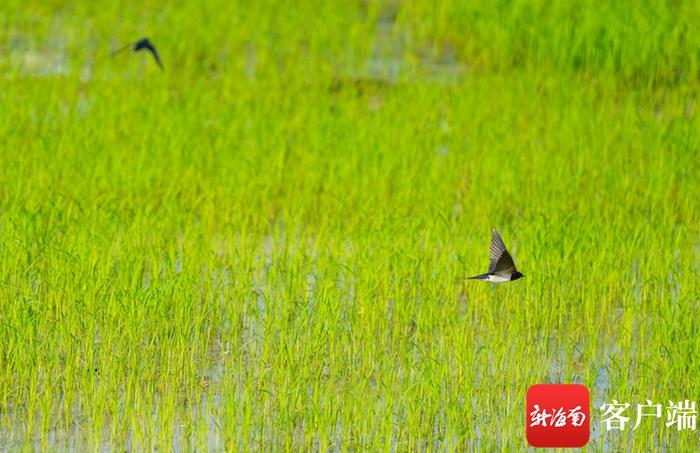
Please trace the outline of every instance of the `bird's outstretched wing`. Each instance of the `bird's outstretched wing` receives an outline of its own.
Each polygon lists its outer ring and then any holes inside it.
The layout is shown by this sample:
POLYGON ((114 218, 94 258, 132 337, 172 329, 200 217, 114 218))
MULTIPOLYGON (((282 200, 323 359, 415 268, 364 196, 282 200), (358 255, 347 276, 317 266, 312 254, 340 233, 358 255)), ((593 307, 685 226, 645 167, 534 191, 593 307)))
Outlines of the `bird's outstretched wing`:
POLYGON ((144 38, 135 43, 133 50, 135 51, 139 51, 143 49, 150 51, 159 67, 162 69, 164 69, 158 53, 156 49, 153 45, 148 38, 144 38))
POLYGON ((489 273, 512 273, 516 271, 516 266, 504 243, 499 233, 494 228, 492 231, 492 238, 490 248, 490 260, 489 273))

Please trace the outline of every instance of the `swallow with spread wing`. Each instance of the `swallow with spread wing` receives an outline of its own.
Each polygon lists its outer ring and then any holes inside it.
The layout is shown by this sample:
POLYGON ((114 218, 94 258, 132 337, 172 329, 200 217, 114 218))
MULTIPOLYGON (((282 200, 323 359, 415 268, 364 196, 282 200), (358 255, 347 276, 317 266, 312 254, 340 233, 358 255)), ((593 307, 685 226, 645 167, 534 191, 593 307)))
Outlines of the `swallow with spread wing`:
POLYGON ((522 273, 518 272, 512 257, 507 250, 499 233, 494 228, 492 231, 492 238, 490 248, 490 265, 488 273, 470 277, 468 279, 486 280, 495 283, 502 283, 512 281, 524 277, 522 273))
POLYGON ((130 44, 115 51, 111 54, 112 56, 124 50, 130 49, 136 52, 146 49, 152 54, 155 60, 159 67, 163 70, 164 68, 162 64, 158 53, 156 49, 153 45, 148 38, 143 38, 138 41, 130 44))

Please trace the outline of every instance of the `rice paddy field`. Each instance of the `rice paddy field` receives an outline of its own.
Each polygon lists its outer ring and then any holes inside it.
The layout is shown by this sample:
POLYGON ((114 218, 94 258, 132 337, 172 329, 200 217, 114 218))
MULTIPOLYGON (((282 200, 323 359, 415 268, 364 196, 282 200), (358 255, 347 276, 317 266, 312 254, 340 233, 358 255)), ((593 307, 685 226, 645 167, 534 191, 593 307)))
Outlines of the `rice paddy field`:
POLYGON ((8 0, 0 10, 0 449, 18 451, 525 451, 525 393, 533 383, 583 383, 591 392, 591 451, 699 451, 699 431, 666 426, 666 412, 633 428, 636 404, 700 401, 700 128, 698 98, 700 75, 700 5, 683 1, 430 1, 305 1, 119 2, 8 0), (487 271, 491 227, 499 229, 525 278, 499 286, 464 278, 487 271), (631 403, 626 431, 606 431, 599 406, 614 401, 631 403), (147 35, 158 49, 165 71, 145 52, 109 53, 147 35))

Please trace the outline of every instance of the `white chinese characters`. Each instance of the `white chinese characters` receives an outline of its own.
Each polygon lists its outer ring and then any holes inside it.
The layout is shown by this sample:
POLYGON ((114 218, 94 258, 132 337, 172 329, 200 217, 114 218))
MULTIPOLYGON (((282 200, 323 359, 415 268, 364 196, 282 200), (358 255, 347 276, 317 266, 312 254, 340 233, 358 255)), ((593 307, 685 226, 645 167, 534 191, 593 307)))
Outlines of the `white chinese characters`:
POLYGON ((534 404, 534 408, 530 413, 530 426, 555 427, 562 427, 567 425, 567 420, 570 420, 572 426, 579 427, 583 424, 586 418, 585 414, 581 410, 581 406, 577 406, 573 409, 565 410, 564 407, 554 408, 548 410, 545 408, 540 408, 539 404, 534 404))
POLYGON ((675 425, 679 431, 685 429, 696 430, 696 421, 697 413, 695 401, 683 400, 685 401, 675 403, 669 400, 669 407, 667 407, 667 419, 666 426, 669 427, 675 425))
MULTIPOLYGON (((665 426, 670 427, 675 426, 677 430, 696 430, 696 426, 697 410, 695 401, 684 400, 676 402, 670 401, 666 409, 666 421, 665 426)), ((603 403, 599 409, 603 412, 602 417, 602 422, 607 431, 615 430, 624 431, 631 418, 623 414, 630 408, 630 403, 621 403, 613 399, 611 403, 603 403)), ((642 422, 642 418, 661 418, 663 413, 663 407, 661 403, 654 404, 651 400, 646 400, 646 404, 637 404, 635 423, 632 429, 637 429, 642 422)))

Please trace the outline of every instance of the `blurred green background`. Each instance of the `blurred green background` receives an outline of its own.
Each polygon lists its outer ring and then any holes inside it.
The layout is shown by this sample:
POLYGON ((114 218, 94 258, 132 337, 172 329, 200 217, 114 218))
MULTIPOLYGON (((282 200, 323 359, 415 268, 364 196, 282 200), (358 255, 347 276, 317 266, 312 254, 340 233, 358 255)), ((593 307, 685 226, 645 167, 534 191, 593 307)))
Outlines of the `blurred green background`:
POLYGON ((0 448, 53 450, 126 449, 509 451, 524 449, 525 392, 530 385, 545 382, 586 383, 592 394, 591 450, 696 451, 698 432, 666 428, 665 419, 645 420, 636 431, 607 432, 600 426, 600 405, 613 399, 633 404, 697 399, 700 241, 698 124, 697 107, 700 8, 696 2, 365 2, 361 1, 285 2, 7 2, 0 16, 0 448), (499 228, 525 279, 497 287, 463 278, 486 271, 490 227, 499 228), (146 35, 160 51, 165 72, 146 53, 109 53, 146 35))

